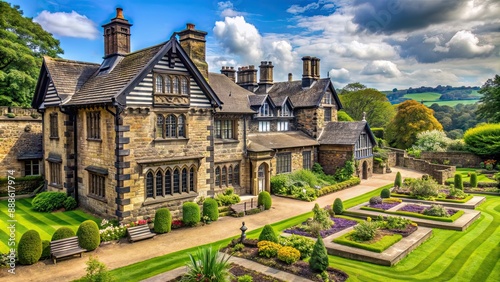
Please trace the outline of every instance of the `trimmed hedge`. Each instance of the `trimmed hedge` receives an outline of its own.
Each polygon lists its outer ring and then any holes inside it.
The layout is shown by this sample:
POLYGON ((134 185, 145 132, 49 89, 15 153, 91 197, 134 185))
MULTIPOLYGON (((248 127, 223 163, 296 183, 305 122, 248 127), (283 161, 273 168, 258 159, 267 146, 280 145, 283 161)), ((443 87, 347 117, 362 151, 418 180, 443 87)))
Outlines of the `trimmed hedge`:
POLYGON ((471 187, 476 188, 478 185, 478 181, 476 172, 472 172, 470 176, 470 185, 471 187))
POLYGON ((402 177, 400 172, 398 171, 395 178, 394 186, 397 187, 401 187, 402 185, 402 177))
POLYGON ((63 201, 63 205, 66 211, 68 211, 76 209, 77 205, 76 199, 71 196, 68 196, 64 202, 63 201))
POLYGON ((390 190, 388 188, 384 188, 381 192, 380 197, 383 198, 390 198, 391 194, 390 190))
POLYGON ((200 222, 201 218, 199 205, 193 202, 185 202, 182 207, 183 215, 183 223, 188 226, 193 226, 200 222))
POLYGON ((219 217, 219 214, 218 205, 217 201, 211 198, 207 198, 203 203, 203 216, 208 216, 211 222, 212 221, 217 221, 219 217))
POLYGON ((50 192, 43 192, 38 194, 32 201, 32 206, 34 210, 42 212, 51 212, 58 209, 62 208, 67 197, 66 193, 49 191, 50 192))
POLYGON ((29 230, 23 234, 18 244, 18 254, 17 252, 19 263, 25 265, 30 265, 35 263, 41 258, 42 252, 42 241, 39 234, 36 230, 29 230))
POLYGON ((344 209, 342 200, 340 198, 336 198, 334 201, 333 206, 333 210, 336 215, 339 215, 343 213, 344 209))
POLYGON ((460 174, 455 174, 454 179, 454 185, 456 189, 464 190, 463 189, 463 184, 462 175, 460 174))
POLYGON ((360 184, 361 180, 357 177, 353 177, 349 179, 349 180, 341 182, 328 186, 326 186, 318 190, 317 191, 317 196, 319 197, 347 188, 360 184))
POLYGON ((259 193, 258 198, 258 206, 264 206, 265 211, 266 210, 268 210, 271 208, 272 204, 272 199, 270 194, 266 191, 263 191, 259 193))
POLYGON ((473 128, 468 129, 464 134, 463 139, 467 146, 468 150, 478 155, 487 156, 492 156, 500 154, 500 122, 495 124, 485 124, 479 125, 473 128))
POLYGON ((371 128, 371 130, 375 137, 379 138, 384 139, 384 128, 371 128))
POLYGON ((259 236, 259 241, 268 241, 276 243, 278 243, 278 237, 276 233, 276 232, 271 225, 265 225, 259 236))
POLYGON ((43 240, 42 243, 42 251, 41 258, 39 259, 43 259, 50 258, 51 254, 50 241, 46 240, 43 240))
MULTIPOLYGON (((473 198, 473 195, 468 195, 463 199, 454 199, 438 198, 434 198, 435 201, 445 202, 458 203, 464 203, 468 201, 473 198)), ((416 197, 404 194, 391 193, 391 196, 400 198, 419 199, 416 197)))
POLYGON ((382 253, 385 250, 399 241, 403 238, 401 234, 386 235, 376 242, 371 244, 368 244, 361 242, 354 241, 349 239, 355 231, 352 231, 334 239, 333 242, 336 243, 347 246, 349 246, 366 250, 378 253, 382 253))
POLYGON ((167 233, 171 231, 172 217, 169 209, 165 208, 161 208, 156 211, 154 221, 154 232, 160 234, 167 233))
POLYGON ((68 227, 61 227, 55 231, 51 239, 51 241, 53 241, 68 238, 72 237, 76 235, 74 231, 68 227))
POLYGON ((91 220, 87 220, 80 224, 76 234, 78 237, 78 241, 81 248, 91 251, 96 249, 100 243, 100 235, 99 228, 96 222, 91 220))

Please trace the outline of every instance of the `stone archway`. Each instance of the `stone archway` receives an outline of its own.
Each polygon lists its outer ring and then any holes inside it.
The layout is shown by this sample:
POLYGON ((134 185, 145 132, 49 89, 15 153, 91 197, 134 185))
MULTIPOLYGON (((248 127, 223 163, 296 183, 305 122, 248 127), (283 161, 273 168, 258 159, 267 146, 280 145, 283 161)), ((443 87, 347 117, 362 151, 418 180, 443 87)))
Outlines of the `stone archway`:
POLYGON ((368 179, 368 165, 367 161, 363 161, 362 168, 362 179, 368 179))

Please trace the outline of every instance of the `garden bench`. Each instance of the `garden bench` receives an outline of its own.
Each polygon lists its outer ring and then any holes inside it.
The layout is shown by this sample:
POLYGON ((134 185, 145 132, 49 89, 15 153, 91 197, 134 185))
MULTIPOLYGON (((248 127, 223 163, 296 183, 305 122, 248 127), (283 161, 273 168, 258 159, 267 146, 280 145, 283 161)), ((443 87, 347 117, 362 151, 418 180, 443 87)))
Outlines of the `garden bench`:
POLYGON ((140 225, 132 227, 127 228, 128 238, 130 242, 151 238, 155 236, 156 236, 156 234, 151 232, 147 224, 145 225, 140 225))
POLYGON ((52 241, 50 242, 51 254, 54 263, 55 265, 58 258, 60 258, 80 254, 80 257, 82 257, 82 253, 86 252, 86 250, 80 247, 78 241, 78 236, 52 241))

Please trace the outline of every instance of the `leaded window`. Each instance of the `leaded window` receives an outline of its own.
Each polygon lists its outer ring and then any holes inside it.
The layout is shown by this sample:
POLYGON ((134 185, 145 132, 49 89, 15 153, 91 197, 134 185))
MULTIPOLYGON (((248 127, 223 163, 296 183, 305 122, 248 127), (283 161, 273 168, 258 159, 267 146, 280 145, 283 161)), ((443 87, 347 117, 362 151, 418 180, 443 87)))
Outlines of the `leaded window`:
POLYGON ((158 171, 156 174, 156 184, 155 182, 156 190, 156 196, 163 196, 163 176, 161 171, 158 171))
POLYGON ((94 112, 87 112, 87 119, 86 117, 87 125, 87 139, 95 140, 99 140, 101 139, 100 132, 100 112, 96 111, 92 111, 94 112))
POLYGON ((153 197, 154 195, 154 189, 153 187, 154 183, 153 174, 152 172, 148 172, 146 176, 146 196, 149 197, 153 197))
POLYGON ((270 121, 259 121, 259 132, 269 132, 270 130, 270 121))
POLYGON ((328 107, 326 108, 324 108, 324 121, 326 122, 330 122, 332 117, 332 109, 328 107))
POLYGON ((50 138, 58 138, 58 113, 51 113, 50 116, 50 138))
POLYGON ((188 188, 187 184, 188 182, 187 170, 188 169, 184 168, 182 170, 182 178, 181 176, 182 182, 182 192, 187 192, 189 191, 188 188))
POLYGON ((172 170, 168 169, 167 170, 165 173, 165 194, 167 195, 171 195, 172 193, 172 182, 171 171, 172 170))
POLYGON ((102 198, 106 197, 105 196, 105 177, 102 175, 96 174, 89 172, 89 194, 102 198))
POLYGON ((174 170, 173 177, 173 187, 174 193, 180 193, 180 174, 178 169, 177 168, 174 170))
POLYGON ((25 176, 36 175, 40 175, 40 164, 39 160, 28 160, 24 161, 24 174, 25 176))
POLYGON ((277 154, 277 163, 276 161, 277 172, 278 174, 283 173, 287 173, 291 172, 291 153, 280 153, 282 154, 277 154))
POLYGON ((190 191, 193 192, 195 191, 195 171, 194 167, 191 167, 189 174, 189 181, 190 191))
POLYGON ((231 120, 216 120, 215 123, 215 138, 228 139, 235 139, 236 133, 233 131, 235 131, 234 124, 235 121, 231 120))
POLYGON ((303 151, 302 156, 303 154, 303 169, 311 169, 311 151, 303 151))

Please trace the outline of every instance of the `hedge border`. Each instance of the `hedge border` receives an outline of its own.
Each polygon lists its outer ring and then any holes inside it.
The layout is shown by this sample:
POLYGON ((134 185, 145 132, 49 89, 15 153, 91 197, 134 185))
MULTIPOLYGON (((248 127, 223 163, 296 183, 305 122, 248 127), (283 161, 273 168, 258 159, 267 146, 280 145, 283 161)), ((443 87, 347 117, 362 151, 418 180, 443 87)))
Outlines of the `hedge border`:
POLYGON ((446 222, 453 222, 465 213, 463 210, 459 210, 453 215, 449 217, 443 217, 429 216, 415 213, 411 212, 399 211, 387 211, 380 209, 369 207, 364 206, 359 209, 364 210, 372 211, 379 212, 389 214, 404 215, 417 218, 432 220, 446 222))
POLYGON ((378 253, 381 253, 399 241, 404 237, 400 234, 386 235, 376 242, 372 244, 367 244, 346 239, 350 236, 356 231, 352 231, 345 234, 334 239, 333 242, 343 245, 357 248, 378 253))
MULTIPOLYGON (((456 203, 465 203, 467 202, 474 197, 473 195, 469 195, 463 199, 459 200, 457 199, 447 199, 437 198, 433 201, 447 202, 456 203)), ((417 197, 409 196, 410 195, 401 194, 391 193, 391 197, 393 196, 395 197, 413 199, 418 199, 417 197)), ((430 200, 424 200, 427 201, 432 201, 430 200)))
POLYGON ((319 197, 351 187, 360 184, 361 182, 360 178, 356 177, 351 177, 350 179, 342 182, 336 183, 332 185, 326 186, 316 191, 317 196, 319 197))

